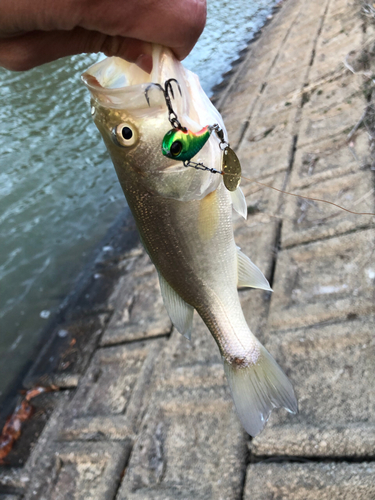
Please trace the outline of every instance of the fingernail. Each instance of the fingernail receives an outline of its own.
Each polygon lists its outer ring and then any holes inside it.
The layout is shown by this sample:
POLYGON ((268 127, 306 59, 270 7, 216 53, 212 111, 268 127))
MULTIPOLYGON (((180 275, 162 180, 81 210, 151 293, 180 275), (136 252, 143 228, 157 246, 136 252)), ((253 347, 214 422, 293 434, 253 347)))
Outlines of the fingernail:
POLYGON ((147 54, 141 54, 137 59, 135 63, 136 65, 149 74, 151 73, 153 64, 152 57, 151 55, 147 54))

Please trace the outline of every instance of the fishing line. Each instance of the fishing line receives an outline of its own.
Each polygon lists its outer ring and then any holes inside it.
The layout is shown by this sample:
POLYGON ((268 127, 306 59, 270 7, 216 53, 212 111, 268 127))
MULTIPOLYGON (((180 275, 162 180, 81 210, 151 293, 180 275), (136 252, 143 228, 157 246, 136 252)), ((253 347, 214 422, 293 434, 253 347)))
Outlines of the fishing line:
MULTIPOLYGON (((352 211, 346 208, 334 203, 330 201, 325 200, 301 195, 294 193, 289 192, 279 189, 267 184, 262 183, 254 179, 246 178, 248 177, 241 176, 241 178, 246 180, 250 182, 254 182, 264 187, 272 189, 281 193, 300 198, 308 200, 313 201, 329 204, 334 206, 344 211, 357 215, 366 215, 375 216, 375 213, 359 212, 352 211)), ((224 174, 227 175, 232 175, 230 174, 224 174)))
MULTIPOLYGON (((331 201, 305 196, 299 194, 288 192, 284 190, 279 189, 275 187, 261 182, 253 178, 249 178, 241 175, 241 178, 250 182, 255 183, 263 187, 269 188, 281 193, 295 197, 318 202, 329 204, 349 213, 357 215, 366 215, 375 216, 375 213, 360 212, 352 211, 331 201)), ((209 168, 205 166, 201 163, 195 163, 190 161, 188 162, 184 162, 184 166, 188 167, 192 167, 196 169, 208 171, 212 173, 218 173, 223 176, 236 176, 236 174, 226 173, 215 169, 209 168)))
POLYGON ((361 212, 352 211, 333 202, 317 198, 305 196, 280 189, 253 179, 242 176, 240 162, 235 152, 231 149, 229 144, 225 139, 223 130, 218 124, 208 125, 199 132, 195 133, 182 126, 178 119, 177 115, 172 106, 171 98, 169 94, 174 98, 174 94, 172 86, 172 82, 176 83, 180 94, 182 96, 181 88, 177 80, 173 78, 165 82, 164 88, 159 84, 152 83, 146 88, 145 95, 148 105, 150 106, 148 94, 149 90, 154 86, 163 92, 169 115, 168 118, 173 128, 164 136, 162 144, 162 154, 177 161, 182 161, 185 167, 191 167, 197 170, 208 171, 214 174, 217 173, 223 176, 224 185, 231 192, 235 191, 238 187, 241 179, 253 182, 263 187, 271 189, 283 194, 307 200, 331 205, 339 209, 355 215, 364 215, 375 216, 375 213, 361 212), (207 167, 201 161, 195 162, 191 159, 200 151, 211 135, 214 131, 219 141, 219 146, 223 153, 222 166, 222 170, 207 167))

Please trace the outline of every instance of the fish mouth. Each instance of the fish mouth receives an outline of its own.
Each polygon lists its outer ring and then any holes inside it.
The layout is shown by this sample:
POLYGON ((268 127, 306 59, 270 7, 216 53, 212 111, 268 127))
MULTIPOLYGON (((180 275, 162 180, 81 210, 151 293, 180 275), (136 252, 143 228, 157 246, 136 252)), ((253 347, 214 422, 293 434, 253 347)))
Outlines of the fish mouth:
POLYGON ((152 53, 153 67, 151 74, 147 73, 134 63, 130 63, 119 57, 109 57, 93 65, 81 75, 82 82, 86 85, 95 101, 104 107, 119 108, 123 108, 125 102, 127 109, 149 108, 146 97, 146 89, 152 98, 151 103, 152 107, 158 106, 165 106, 165 101, 163 93, 157 88, 148 90, 151 83, 162 83, 163 64, 169 54, 169 49, 157 45, 153 45, 152 53))

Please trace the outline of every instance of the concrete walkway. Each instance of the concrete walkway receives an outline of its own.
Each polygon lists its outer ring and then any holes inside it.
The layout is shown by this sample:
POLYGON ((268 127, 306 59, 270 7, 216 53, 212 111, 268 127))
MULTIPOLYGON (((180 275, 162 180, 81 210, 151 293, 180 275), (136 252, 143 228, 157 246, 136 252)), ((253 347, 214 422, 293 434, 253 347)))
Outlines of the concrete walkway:
MULTIPOLYGON (((375 300, 374 217, 350 214, 325 204, 295 198, 244 180, 242 184, 247 199, 249 216, 246 222, 234 216, 236 242, 269 277, 274 294, 253 290, 240 291, 244 313, 254 334, 266 345, 294 383, 301 412, 296 416, 274 411, 264 432, 252 441, 243 430, 235 414, 216 345, 197 316, 191 343, 172 329, 160 296, 155 270, 140 245, 129 252, 98 262, 89 295, 99 288, 105 289, 109 274, 120 275, 104 301, 69 312, 63 325, 59 324, 24 384, 53 383, 62 390, 33 399, 37 408, 34 426, 27 427, 13 454, 23 446, 27 456, 0 469, 0 500, 242 500, 342 500, 375 499, 375 343, 374 330, 375 300)), ((372 130, 371 107, 348 144, 347 137, 371 101, 372 80, 362 74, 372 63, 372 53, 360 49, 374 39, 375 21, 361 14, 361 3, 342 0, 287 0, 231 73, 228 86, 218 94, 216 104, 223 114, 232 144, 241 159, 245 176, 277 188, 332 201, 359 212, 374 212, 374 170, 367 132, 372 130), (351 51, 348 61, 359 74, 352 74, 342 63, 351 51)))

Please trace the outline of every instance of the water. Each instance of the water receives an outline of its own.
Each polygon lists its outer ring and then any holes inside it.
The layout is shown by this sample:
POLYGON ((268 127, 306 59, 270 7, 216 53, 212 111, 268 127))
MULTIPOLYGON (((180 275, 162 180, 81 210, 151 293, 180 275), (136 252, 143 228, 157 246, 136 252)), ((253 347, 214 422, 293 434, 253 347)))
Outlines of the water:
MULTIPOLYGON (((77 276, 87 260, 104 236, 125 202, 112 165, 102 144, 99 134, 91 121, 88 94, 81 84, 79 76, 90 65, 98 60, 99 55, 84 55, 63 59, 24 73, 12 73, 0 68, 0 399, 17 375, 29 361, 47 319, 57 311, 58 307, 74 285, 77 276)), ((198 74, 207 93, 221 80, 221 75, 230 68, 230 64, 254 33, 261 27, 275 2, 268 0, 255 0, 251 3, 239 0, 221 1, 209 3, 207 26, 194 51, 185 61, 186 66, 198 74)))

